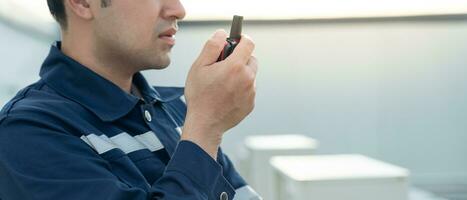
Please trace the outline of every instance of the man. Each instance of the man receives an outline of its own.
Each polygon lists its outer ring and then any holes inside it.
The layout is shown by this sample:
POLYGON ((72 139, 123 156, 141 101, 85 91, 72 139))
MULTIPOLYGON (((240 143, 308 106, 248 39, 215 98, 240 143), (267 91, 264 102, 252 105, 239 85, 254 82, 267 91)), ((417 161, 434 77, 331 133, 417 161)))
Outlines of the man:
POLYGON ((226 31, 217 31, 207 43, 189 72, 185 88, 150 87, 139 71, 150 69, 163 69, 170 64, 169 53, 175 42, 174 36, 177 31, 177 20, 184 18, 185 11, 179 0, 47 0, 50 10, 61 26, 62 40, 52 47, 41 68, 39 81, 20 91, 2 110, 0 116, 0 200, 37 200, 74 199, 86 200, 187 199, 261 199, 238 174, 230 161, 219 148, 224 133, 244 119, 254 108, 256 60, 252 55, 254 44, 249 37, 243 36, 240 43, 232 55, 222 62, 216 62, 226 39, 226 31), (182 99, 184 93, 186 105, 182 99))

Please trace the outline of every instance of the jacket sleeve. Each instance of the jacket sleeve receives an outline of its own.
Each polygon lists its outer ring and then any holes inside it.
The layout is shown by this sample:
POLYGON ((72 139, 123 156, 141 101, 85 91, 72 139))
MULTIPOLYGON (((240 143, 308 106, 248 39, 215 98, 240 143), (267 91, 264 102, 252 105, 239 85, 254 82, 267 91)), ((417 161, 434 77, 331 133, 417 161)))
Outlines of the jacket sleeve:
POLYGON ((146 189, 129 185, 122 181, 112 173, 111 166, 76 136, 62 132, 57 125, 24 117, 20 118, 0 120, 0 199, 5 200, 29 199, 36 200, 64 199, 111 200, 135 200, 160 199, 175 200, 218 199, 222 195, 232 199, 236 193, 222 174, 222 166, 195 144, 187 141, 180 142, 162 177, 152 185, 148 185, 146 189))
POLYGON ((235 189, 236 194, 235 195, 234 200, 262 200, 262 197, 250 186, 249 186, 239 173, 238 173, 233 164, 226 154, 224 154, 221 148, 219 148, 217 161, 223 168, 223 174, 226 178, 227 180, 235 189))

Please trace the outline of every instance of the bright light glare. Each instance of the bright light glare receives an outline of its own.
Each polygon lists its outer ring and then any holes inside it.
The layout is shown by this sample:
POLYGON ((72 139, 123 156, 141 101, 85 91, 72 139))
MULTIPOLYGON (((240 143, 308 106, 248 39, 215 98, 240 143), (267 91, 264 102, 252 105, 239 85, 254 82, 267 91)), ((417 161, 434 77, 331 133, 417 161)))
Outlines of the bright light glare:
POLYGON ((232 14, 238 14, 243 15, 249 19, 263 20, 278 19, 312 19, 335 18, 381 17, 405 16, 428 15, 457 14, 463 14, 467 13, 467 0, 344 0, 247 0, 181 0, 187 11, 187 20, 207 20, 230 19, 232 14))
POLYGON ((47 5, 46 1, 42 0, 0 0, 0 19, 8 22, 17 26, 26 28, 33 33, 38 33, 44 36, 51 38, 57 38, 57 25, 50 14, 47 5))
MULTIPOLYGON (((187 11, 187 16, 186 20, 230 20, 232 15, 237 14, 245 16, 248 20, 305 19, 342 18, 375 17, 409 16, 424 15, 463 14, 467 14, 467 0, 181 0, 187 11)), ((0 17, 4 17, 25 23, 30 21, 52 23, 53 20, 48 11, 46 1, 42 0, 0 0, 0 17)))
POLYGON ((22 0, 2 0, 0 3, 0 15, 3 15, 8 18, 16 20, 25 21, 32 21, 53 22, 53 19, 50 14, 47 5, 46 1, 40 0, 42 1, 22 0))

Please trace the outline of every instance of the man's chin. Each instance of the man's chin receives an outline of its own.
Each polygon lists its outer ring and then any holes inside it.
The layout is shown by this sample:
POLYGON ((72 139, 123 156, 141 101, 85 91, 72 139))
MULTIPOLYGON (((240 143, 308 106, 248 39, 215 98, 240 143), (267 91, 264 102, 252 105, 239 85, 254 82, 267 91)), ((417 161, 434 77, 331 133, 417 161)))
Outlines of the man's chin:
POLYGON ((142 70, 161 70, 167 68, 170 64, 171 62, 169 58, 167 61, 157 63, 149 65, 149 66, 143 68, 142 70))

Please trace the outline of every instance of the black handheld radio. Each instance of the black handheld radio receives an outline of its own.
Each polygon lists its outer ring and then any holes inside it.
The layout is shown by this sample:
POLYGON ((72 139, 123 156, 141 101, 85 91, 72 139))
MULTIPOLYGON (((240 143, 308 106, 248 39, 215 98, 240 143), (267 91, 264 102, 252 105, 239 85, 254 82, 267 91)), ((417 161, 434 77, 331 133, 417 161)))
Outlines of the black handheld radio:
POLYGON ((232 22, 230 34, 229 38, 227 38, 224 48, 220 55, 217 61, 221 61, 227 58, 234 50, 234 49, 238 44, 240 42, 242 31, 243 16, 241 16, 235 15, 232 22))

